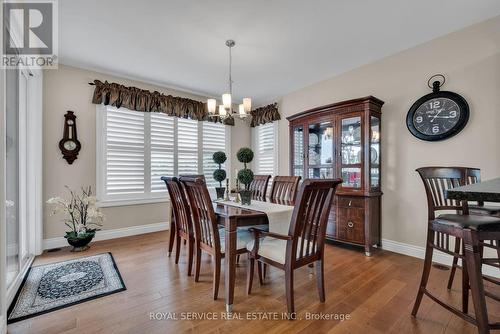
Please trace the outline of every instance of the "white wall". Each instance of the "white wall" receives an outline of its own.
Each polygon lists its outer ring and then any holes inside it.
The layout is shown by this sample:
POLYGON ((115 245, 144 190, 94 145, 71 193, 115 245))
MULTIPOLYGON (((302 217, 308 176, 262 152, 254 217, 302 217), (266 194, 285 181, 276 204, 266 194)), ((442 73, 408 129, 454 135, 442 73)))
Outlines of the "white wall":
POLYGON ((481 168, 483 180, 500 177, 500 98, 500 17, 493 19, 434 40, 284 96, 280 102, 280 111, 283 118, 280 122, 280 174, 289 174, 289 141, 288 122, 285 117, 307 109, 339 101, 371 95, 385 101, 382 111, 382 151, 383 161, 382 238, 423 247, 425 242, 427 209, 423 186, 415 171, 418 167, 436 165, 461 165, 481 168), (471 116, 468 124, 460 134, 444 142, 424 142, 413 137, 406 128, 406 114, 413 102, 431 91, 427 86, 428 77, 437 73, 443 73, 447 80, 444 90, 454 91, 465 97, 470 106, 471 116))
MULTIPOLYGON (((43 194, 44 203, 49 197, 66 195, 65 185, 77 190, 82 186, 91 185, 95 190, 96 182, 96 106, 91 101, 94 87, 87 84, 95 79, 106 80, 150 90, 156 90, 163 93, 186 97, 203 101, 205 97, 181 92, 145 83, 68 66, 60 65, 58 70, 44 70, 43 106, 44 148, 43 158, 44 162, 44 189, 43 194), (67 110, 73 110, 77 117, 78 138, 82 144, 82 148, 76 160, 70 165, 64 160, 58 147, 58 142, 62 138, 63 124, 63 117, 67 110)), ((103 208, 103 213, 107 216, 102 230, 126 228, 131 228, 135 226, 165 222, 168 220, 166 202, 157 204, 135 205, 103 208)), ((44 216, 44 238, 56 238, 64 235, 65 227, 58 216, 49 216, 50 211, 45 205, 44 216)), ((232 141, 231 150, 235 153, 239 147, 250 145, 250 131, 245 124, 238 122, 236 126, 232 128, 232 141)), ((233 168, 237 168, 238 164, 231 154, 233 168)))

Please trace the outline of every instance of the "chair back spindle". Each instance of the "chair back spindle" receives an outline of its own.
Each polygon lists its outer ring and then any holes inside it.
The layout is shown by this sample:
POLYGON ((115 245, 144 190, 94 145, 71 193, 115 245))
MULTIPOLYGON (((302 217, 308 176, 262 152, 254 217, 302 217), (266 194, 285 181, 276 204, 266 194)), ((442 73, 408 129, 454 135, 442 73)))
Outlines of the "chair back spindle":
POLYGON ((174 177, 160 177, 166 184, 171 203, 174 219, 175 226, 177 231, 182 234, 187 235, 194 235, 193 226, 191 212, 186 193, 184 187, 181 183, 178 178, 174 177))
POLYGON ((467 205, 464 201, 452 200, 446 198, 446 190, 464 185, 466 176, 465 169, 460 167, 423 167, 416 170, 419 174, 424 184, 428 203, 428 211, 429 221, 434 220, 436 216, 436 211, 449 210, 461 211, 464 215, 468 213, 467 205))
POLYGON ((256 200, 261 200, 265 201, 266 200, 266 196, 269 180, 271 177, 271 175, 255 175, 253 180, 250 184, 248 189, 252 191, 252 198, 256 200))
POLYGON ((300 176, 275 176, 273 182, 271 190, 270 201, 279 203, 280 202, 289 202, 294 203, 297 193, 298 187, 299 182, 301 178, 300 176))
POLYGON ((180 181, 185 186, 192 212, 193 212, 193 222, 195 239, 203 245, 220 251, 220 245, 219 232, 217 226, 217 220, 210 196, 204 178, 200 176, 181 176, 180 181))
POLYGON ((303 183, 299 192, 296 204, 293 211, 292 218, 289 230, 289 235, 293 237, 292 241, 287 243, 287 258, 296 261, 308 258, 312 256, 316 256, 323 251, 327 222, 334 194, 337 187, 342 181, 341 179, 306 179, 303 183), (296 253, 296 256, 291 255, 296 253))

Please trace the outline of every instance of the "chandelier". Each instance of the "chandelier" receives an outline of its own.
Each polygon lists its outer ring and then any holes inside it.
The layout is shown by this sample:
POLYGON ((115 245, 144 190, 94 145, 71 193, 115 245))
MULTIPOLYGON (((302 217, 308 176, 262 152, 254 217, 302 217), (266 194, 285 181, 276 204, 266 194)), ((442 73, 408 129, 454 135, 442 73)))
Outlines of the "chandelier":
POLYGON ((216 99, 208 99, 207 104, 209 116, 214 117, 218 117, 225 118, 230 117, 237 116, 243 119, 247 117, 251 110, 251 98, 243 98, 242 103, 238 107, 238 111, 233 111, 232 104, 232 83, 233 85, 231 69, 232 65, 232 59, 231 50, 235 45, 235 40, 227 40, 225 44, 229 49, 229 78, 228 82, 229 88, 229 92, 222 94, 222 103, 218 107, 218 113, 216 113, 217 107, 217 103, 216 99))

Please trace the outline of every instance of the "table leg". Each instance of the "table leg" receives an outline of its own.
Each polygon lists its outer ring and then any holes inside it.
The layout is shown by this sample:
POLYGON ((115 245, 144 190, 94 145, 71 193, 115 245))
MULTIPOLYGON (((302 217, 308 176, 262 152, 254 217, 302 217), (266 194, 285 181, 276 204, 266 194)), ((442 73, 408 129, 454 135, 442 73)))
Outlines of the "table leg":
POLYGON ((225 221, 225 290, 226 308, 226 312, 232 312, 233 305, 234 291, 235 282, 236 260, 236 242, 237 238, 236 231, 236 219, 232 218, 226 218, 225 221))

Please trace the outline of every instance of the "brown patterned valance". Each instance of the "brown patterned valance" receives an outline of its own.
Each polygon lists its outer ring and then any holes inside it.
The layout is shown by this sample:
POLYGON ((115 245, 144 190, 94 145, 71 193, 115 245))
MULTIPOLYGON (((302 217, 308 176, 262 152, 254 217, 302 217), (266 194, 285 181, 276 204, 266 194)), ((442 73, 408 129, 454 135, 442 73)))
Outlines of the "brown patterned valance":
MULTIPOLYGON (((97 104, 111 105, 118 108, 123 107, 132 110, 144 112, 160 112, 171 116, 183 118, 188 118, 200 121, 205 121, 222 122, 220 118, 208 117, 208 113, 206 103, 186 98, 162 94, 156 91, 152 92, 134 87, 127 87, 123 85, 115 83, 102 82, 99 80, 95 80, 90 84, 95 86, 92 103, 97 104)), ((234 125, 234 118, 226 118, 223 124, 230 125, 234 125)))
POLYGON ((275 121, 281 119, 278 109, 277 102, 269 105, 257 108, 251 111, 252 120, 251 121, 251 128, 256 126, 261 125, 275 121))

